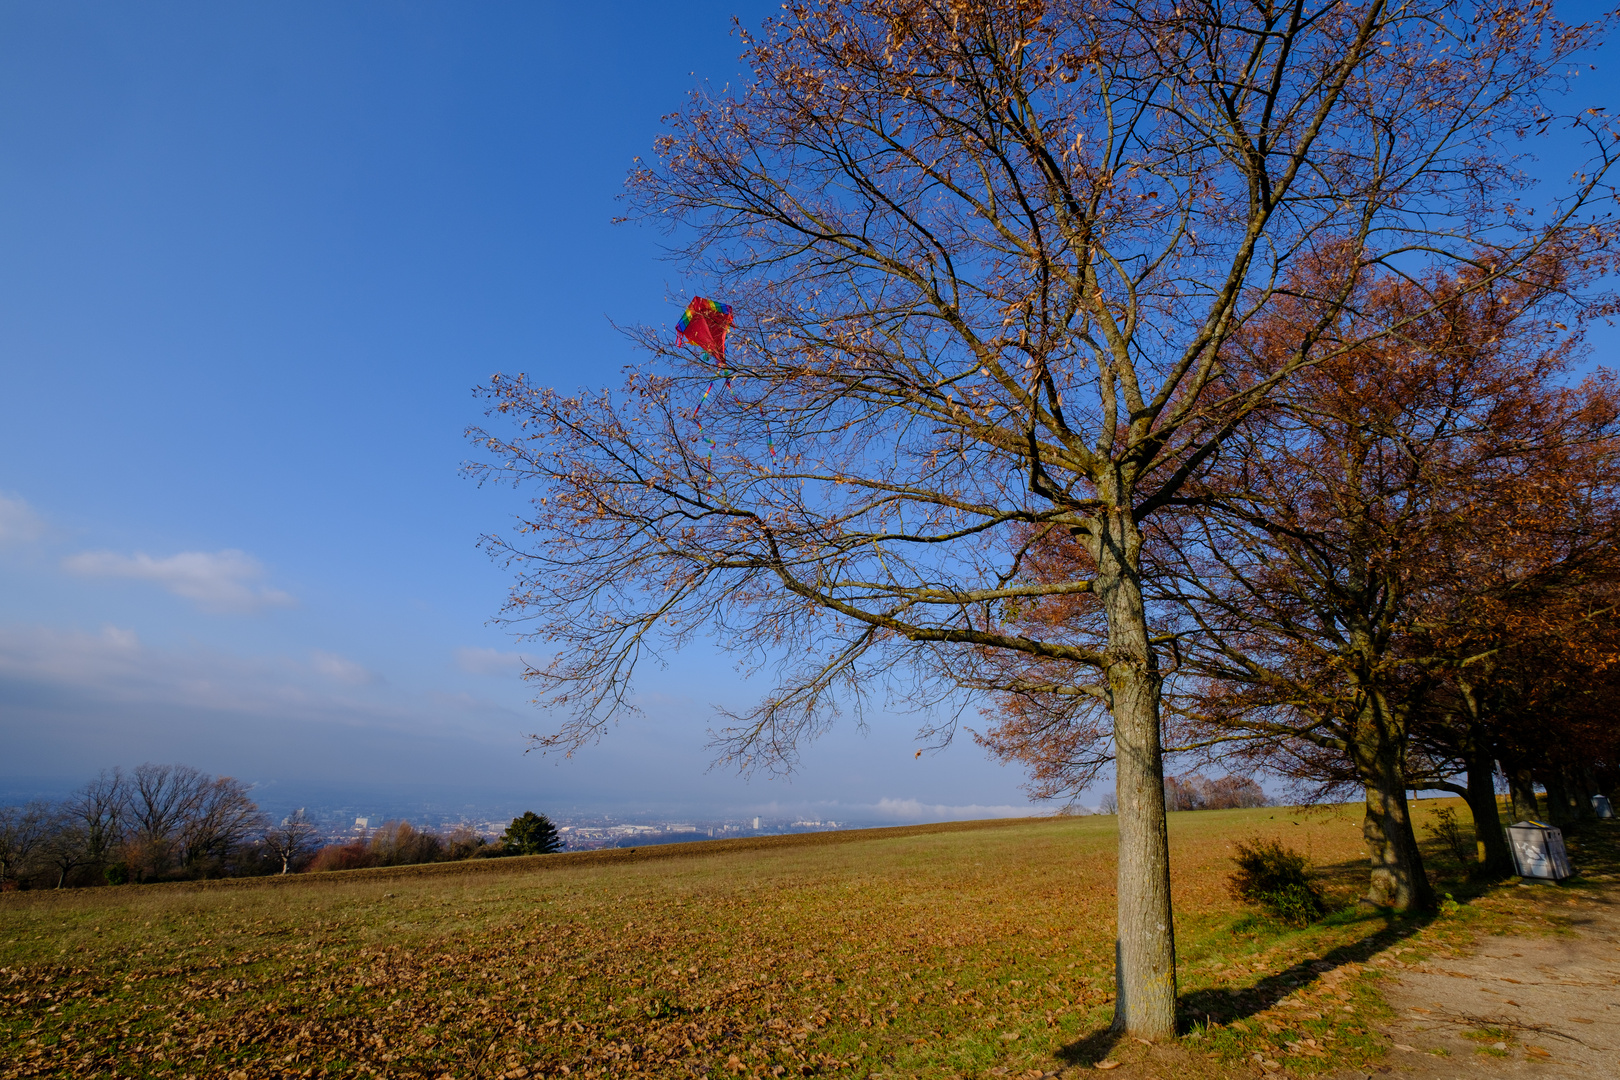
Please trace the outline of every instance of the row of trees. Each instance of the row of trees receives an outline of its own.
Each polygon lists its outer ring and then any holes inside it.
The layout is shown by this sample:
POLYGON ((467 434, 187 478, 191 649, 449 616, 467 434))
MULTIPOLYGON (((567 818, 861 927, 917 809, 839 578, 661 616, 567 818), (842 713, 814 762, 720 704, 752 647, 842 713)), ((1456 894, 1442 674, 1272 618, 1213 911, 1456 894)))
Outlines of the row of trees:
MULTIPOLYGON (((1506 874, 1512 863, 1498 823, 1495 776, 1508 778, 1520 816, 1540 817, 1532 784, 1545 785, 1547 815, 1557 823, 1591 813, 1591 797, 1620 760, 1620 736, 1611 697, 1620 651, 1620 405, 1606 371, 1573 386, 1565 382, 1579 337, 1565 332, 1564 264, 1553 257, 1512 283, 1471 287, 1471 275, 1427 281, 1369 276, 1341 321, 1402 325, 1402 332, 1313 364, 1248 418, 1222 455, 1185 486, 1176 506, 1154 520, 1141 580, 1175 665, 1164 685, 1170 745, 1283 773, 1317 796, 1364 791, 1373 902, 1402 908, 1434 904, 1404 799, 1409 787, 1445 788, 1463 796, 1473 812, 1482 870, 1506 874)), ((1029 763, 1049 795, 1089 783, 1103 757, 1107 721, 1096 704, 1038 688, 1011 695, 987 741, 1000 754, 1029 763)), ((1269 369, 1266 353, 1295 332, 1303 315, 1284 301, 1235 341, 1232 371, 1269 369)), ((1088 571, 1087 553, 1061 530, 1032 537, 1034 580, 1065 580, 1088 571)), ((1027 625, 1082 627, 1095 608, 1085 599, 1060 605, 1034 600, 1019 615, 1027 625)), ((1023 682, 1056 681, 1048 662, 1021 664, 1023 682)), ((1353 325, 1333 329, 1329 341, 1364 337, 1353 325)))
POLYGON ((839 713, 893 700, 925 711, 924 737, 947 739, 970 702, 991 710, 986 742, 1031 766, 1036 787, 1057 794, 1114 771, 1120 828, 1116 1025, 1146 1039, 1175 1032, 1175 976, 1164 782, 1165 749, 1267 762, 1322 787, 1363 787, 1374 899, 1401 908, 1432 903, 1404 804, 1406 784, 1491 771, 1569 786, 1606 748, 1607 577, 1611 399, 1605 382, 1568 386, 1581 319, 1609 310, 1590 288, 1607 273, 1614 234, 1606 176, 1616 143, 1601 110, 1566 109, 1567 73, 1602 28, 1561 23, 1543 0, 1331 0, 1236 7, 1207 0, 1070 3, 1063 0, 810 0, 744 37, 752 79, 732 93, 697 93, 630 181, 631 215, 673 230, 676 258, 738 312, 724 394, 704 398, 722 357, 683 352, 665 331, 638 332, 651 358, 616 392, 574 396, 497 376, 481 474, 534 486, 536 510, 488 548, 518 572, 506 617, 557 646, 556 662, 529 673, 568 720, 538 741, 568 751, 594 740, 624 707, 637 663, 706 631, 775 685, 719 733, 720 754, 745 766, 782 768, 839 713), (1587 164, 1535 204, 1522 141, 1549 133, 1587 164))
POLYGON ((1269 805, 1270 801, 1259 784, 1253 778, 1230 775, 1212 779, 1197 773, 1189 773, 1181 776, 1165 777, 1165 795, 1167 811, 1213 810, 1251 808, 1269 805))
POLYGON ((127 773, 117 769, 105 771, 63 801, 0 807, 0 885, 37 880, 54 885, 139 882, 189 877, 214 877, 268 872, 273 854, 259 841, 267 823, 245 786, 233 778, 214 776, 185 765, 144 764, 127 773))
POLYGON ((407 865, 468 859, 556 853, 564 848, 555 826, 547 816, 529 811, 511 822, 498 842, 492 843, 466 827, 457 828, 446 835, 417 829, 404 821, 385 822, 366 839, 353 839, 331 843, 314 852, 301 868, 314 872, 381 866, 407 865))
POLYGON ((120 769, 106 770, 62 801, 0 806, 0 889, 24 885, 55 887, 257 875, 553 852, 562 848, 555 826, 544 816, 529 812, 513 821, 499 841, 492 843, 463 826, 446 834, 420 830, 403 821, 389 821, 365 838, 324 842, 319 826, 301 809, 276 823, 261 812, 245 785, 231 777, 214 776, 186 765, 145 764, 127 773, 120 769))

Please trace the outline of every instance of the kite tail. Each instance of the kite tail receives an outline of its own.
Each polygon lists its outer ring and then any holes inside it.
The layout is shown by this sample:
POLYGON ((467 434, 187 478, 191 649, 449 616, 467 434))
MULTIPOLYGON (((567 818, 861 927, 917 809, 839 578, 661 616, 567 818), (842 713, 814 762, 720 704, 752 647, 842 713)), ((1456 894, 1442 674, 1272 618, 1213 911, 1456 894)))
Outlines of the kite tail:
POLYGON ((703 405, 708 400, 715 381, 711 380, 691 415, 697 425, 698 433, 711 447, 710 455, 712 458, 712 448, 716 445, 714 441, 705 431, 699 415, 703 405))
MULTIPOLYGON (((768 416, 762 399, 757 404, 761 417, 770 456, 774 460, 777 455, 777 451, 769 427, 768 416)), ((741 399, 735 389, 733 377, 729 372, 726 377, 726 387, 731 393, 734 402, 741 403, 741 399)), ((723 360, 720 369, 725 370, 723 360)))

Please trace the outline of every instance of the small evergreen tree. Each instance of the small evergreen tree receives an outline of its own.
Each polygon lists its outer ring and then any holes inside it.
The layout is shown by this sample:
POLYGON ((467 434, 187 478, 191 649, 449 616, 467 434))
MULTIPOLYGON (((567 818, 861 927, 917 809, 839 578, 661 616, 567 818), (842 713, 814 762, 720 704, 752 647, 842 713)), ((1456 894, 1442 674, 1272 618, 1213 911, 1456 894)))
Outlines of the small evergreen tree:
POLYGON ((510 853, 520 855, 555 853, 564 847, 555 826, 547 816, 529 811, 513 820, 503 834, 503 845, 510 853))

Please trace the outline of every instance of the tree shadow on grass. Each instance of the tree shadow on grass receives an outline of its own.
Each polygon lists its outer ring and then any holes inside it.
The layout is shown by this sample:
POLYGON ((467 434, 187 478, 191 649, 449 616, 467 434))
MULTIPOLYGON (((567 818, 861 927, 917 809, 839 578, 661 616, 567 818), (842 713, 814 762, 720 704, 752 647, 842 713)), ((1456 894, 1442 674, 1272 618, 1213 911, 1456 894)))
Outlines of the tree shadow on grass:
POLYGON ((1178 1000, 1178 1029, 1185 1033, 1197 1027, 1248 1019, 1275 1006, 1302 986, 1336 969, 1352 964, 1364 964, 1381 951, 1417 934, 1438 916, 1434 913, 1397 913, 1375 910, 1348 908, 1330 915, 1326 922, 1344 925, 1359 922, 1370 923, 1369 932, 1355 940, 1328 950, 1321 957, 1301 961, 1282 970, 1262 977, 1250 986, 1241 988, 1207 987, 1181 994, 1178 1000))
MULTIPOLYGON (((1277 1005, 1301 986, 1337 968, 1354 963, 1364 963, 1391 945, 1417 934, 1435 918, 1434 913, 1397 913, 1352 907, 1331 914, 1325 922, 1346 925, 1369 923, 1368 932, 1355 940, 1328 950, 1323 956, 1299 962, 1283 970, 1265 976, 1244 988, 1203 988, 1178 995, 1178 1031, 1185 1033, 1198 1027, 1250 1018, 1277 1005)), ((1090 1066, 1104 1059, 1127 1037, 1103 1026, 1060 1048, 1055 1056, 1066 1065, 1090 1066)), ((1324 877, 1341 879, 1365 872, 1365 863, 1358 860, 1319 869, 1324 877)))
POLYGON ((1107 1058, 1111 1051, 1126 1037, 1109 1027, 1102 1027, 1060 1048, 1054 1056, 1066 1066, 1088 1067, 1107 1058))

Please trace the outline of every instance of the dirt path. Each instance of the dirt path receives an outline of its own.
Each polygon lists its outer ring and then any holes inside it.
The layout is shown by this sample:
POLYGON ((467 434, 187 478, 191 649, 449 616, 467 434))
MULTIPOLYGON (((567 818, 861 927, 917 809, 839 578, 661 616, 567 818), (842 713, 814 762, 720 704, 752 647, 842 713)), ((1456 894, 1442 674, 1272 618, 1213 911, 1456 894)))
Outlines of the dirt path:
POLYGON ((1381 1028, 1397 1047, 1377 1073, 1345 1072, 1343 1078, 1377 1075, 1430 1078, 1501 1077, 1577 1077, 1588 1080, 1620 1076, 1620 893, 1597 894, 1583 891, 1556 903, 1571 921, 1575 936, 1543 937, 1489 937, 1468 957, 1438 959, 1418 964, 1384 986, 1386 999, 1397 1012, 1397 1019, 1381 1028))

